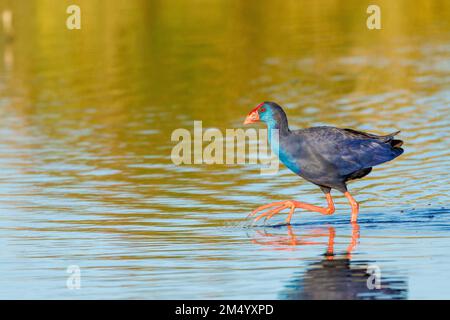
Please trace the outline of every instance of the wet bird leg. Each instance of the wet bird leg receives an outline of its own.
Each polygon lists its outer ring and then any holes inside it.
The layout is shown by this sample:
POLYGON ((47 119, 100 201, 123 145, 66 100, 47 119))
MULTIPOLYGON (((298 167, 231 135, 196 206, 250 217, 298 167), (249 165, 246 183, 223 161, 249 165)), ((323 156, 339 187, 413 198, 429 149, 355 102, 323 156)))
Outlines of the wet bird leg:
POLYGON ((335 212, 334 204, 330 193, 326 193, 326 197, 328 205, 326 208, 313 205, 293 200, 282 201, 280 202, 276 202, 261 206, 254 210, 249 216, 250 217, 255 215, 259 212, 268 208, 275 207, 261 214, 254 219, 254 223, 255 222, 266 216, 266 220, 270 219, 276 214, 280 212, 285 209, 289 208, 290 210, 287 218, 285 223, 290 224, 291 219, 296 208, 299 208, 311 211, 318 212, 325 215, 329 215, 335 212))
POLYGON ((357 218, 359 210, 359 205, 356 201, 350 194, 349 192, 345 192, 344 194, 348 200, 350 204, 352 209, 351 216, 351 221, 352 223, 357 222, 357 218))

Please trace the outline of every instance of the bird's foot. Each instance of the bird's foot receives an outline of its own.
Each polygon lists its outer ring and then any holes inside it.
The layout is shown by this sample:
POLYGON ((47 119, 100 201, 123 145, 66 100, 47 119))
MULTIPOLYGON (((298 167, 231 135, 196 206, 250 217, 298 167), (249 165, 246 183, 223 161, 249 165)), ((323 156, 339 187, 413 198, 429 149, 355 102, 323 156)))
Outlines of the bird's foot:
POLYGON ((265 222, 270 219, 275 215, 279 213, 285 209, 290 209, 288 216, 286 219, 286 223, 289 224, 293 214, 295 210, 298 206, 296 206, 297 201, 291 200, 286 200, 288 201, 283 201, 270 203, 259 207, 250 213, 248 217, 255 216, 257 213, 269 208, 273 208, 262 213, 255 218, 254 223, 265 217, 265 222))
POLYGON ((327 192, 326 196, 328 204, 328 207, 321 207, 297 201, 293 200, 290 200, 272 203, 261 206, 254 210, 248 217, 251 217, 257 214, 257 213, 266 209, 270 209, 257 216, 253 221, 256 222, 265 217, 265 221, 269 220, 275 215, 285 209, 290 209, 289 213, 286 219, 286 223, 290 224, 291 219, 296 208, 300 208, 302 209, 320 213, 326 215, 332 214, 335 210, 331 195, 327 192))

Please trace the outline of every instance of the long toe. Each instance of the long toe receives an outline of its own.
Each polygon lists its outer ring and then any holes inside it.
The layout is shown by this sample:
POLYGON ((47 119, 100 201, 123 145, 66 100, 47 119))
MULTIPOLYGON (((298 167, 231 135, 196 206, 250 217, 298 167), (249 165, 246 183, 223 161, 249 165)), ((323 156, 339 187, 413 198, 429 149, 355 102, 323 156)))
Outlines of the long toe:
POLYGON ((272 217, 288 207, 286 204, 283 205, 277 208, 270 210, 264 221, 265 222, 271 219, 272 217))
POLYGON ((275 206, 279 206, 284 204, 285 202, 283 201, 279 201, 281 202, 275 202, 264 205, 261 206, 252 211, 247 217, 247 218, 251 217, 255 215, 259 212, 268 208, 275 206))
POLYGON ((286 208, 286 207, 284 204, 273 209, 267 211, 261 214, 253 220, 256 222, 260 220, 261 218, 271 216, 275 214, 280 212, 282 210, 286 208))

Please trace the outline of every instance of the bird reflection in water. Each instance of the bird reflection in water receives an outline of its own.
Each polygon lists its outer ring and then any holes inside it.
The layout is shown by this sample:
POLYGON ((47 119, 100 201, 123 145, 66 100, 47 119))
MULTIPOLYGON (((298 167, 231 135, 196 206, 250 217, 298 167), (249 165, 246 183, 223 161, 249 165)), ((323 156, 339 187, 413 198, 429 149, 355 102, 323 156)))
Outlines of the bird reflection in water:
POLYGON ((377 264, 372 261, 352 261, 352 255, 359 241, 360 229, 358 223, 352 223, 351 239, 344 253, 336 254, 334 251, 336 232, 334 227, 330 226, 326 229, 314 229, 303 235, 296 235, 291 225, 287 225, 287 236, 281 236, 258 230, 252 240, 256 244, 265 245, 275 250, 294 250, 300 246, 325 245, 327 250, 321 259, 308 265, 306 271, 297 273, 280 294, 281 299, 313 300, 317 299, 322 300, 375 299, 407 299, 407 283, 404 279, 390 280, 386 278, 386 272, 382 271, 379 283, 370 269, 377 264))

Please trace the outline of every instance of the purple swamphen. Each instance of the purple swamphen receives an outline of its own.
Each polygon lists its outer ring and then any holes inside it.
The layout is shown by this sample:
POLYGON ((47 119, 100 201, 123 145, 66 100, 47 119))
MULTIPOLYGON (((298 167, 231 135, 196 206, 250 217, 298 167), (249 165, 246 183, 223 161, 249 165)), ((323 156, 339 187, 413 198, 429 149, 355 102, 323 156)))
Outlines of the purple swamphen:
POLYGON ((293 200, 270 203, 254 210, 250 215, 250 217, 261 211, 270 208, 256 217, 255 222, 264 217, 266 220, 285 209, 291 209, 285 222, 289 224, 296 207, 328 215, 335 212, 334 204, 330 192, 332 188, 344 193, 352 208, 351 223, 356 222, 359 208, 358 204, 348 191, 346 183, 350 180, 362 178, 371 172, 372 167, 391 160, 404 153, 400 147, 404 142, 393 138, 399 131, 384 136, 380 136, 350 129, 343 129, 327 126, 314 127, 297 130, 290 130, 285 112, 278 104, 271 102, 263 102, 249 113, 244 124, 248 124, 261 121, 266 123, 270 132, 274 129, 278 129, 279 141, 276 148, 272 143, 272 148, 278 155, 281 161, 292 171, 306 180, 319 186, 326 196, 328 207, 321 207, 293 200))

